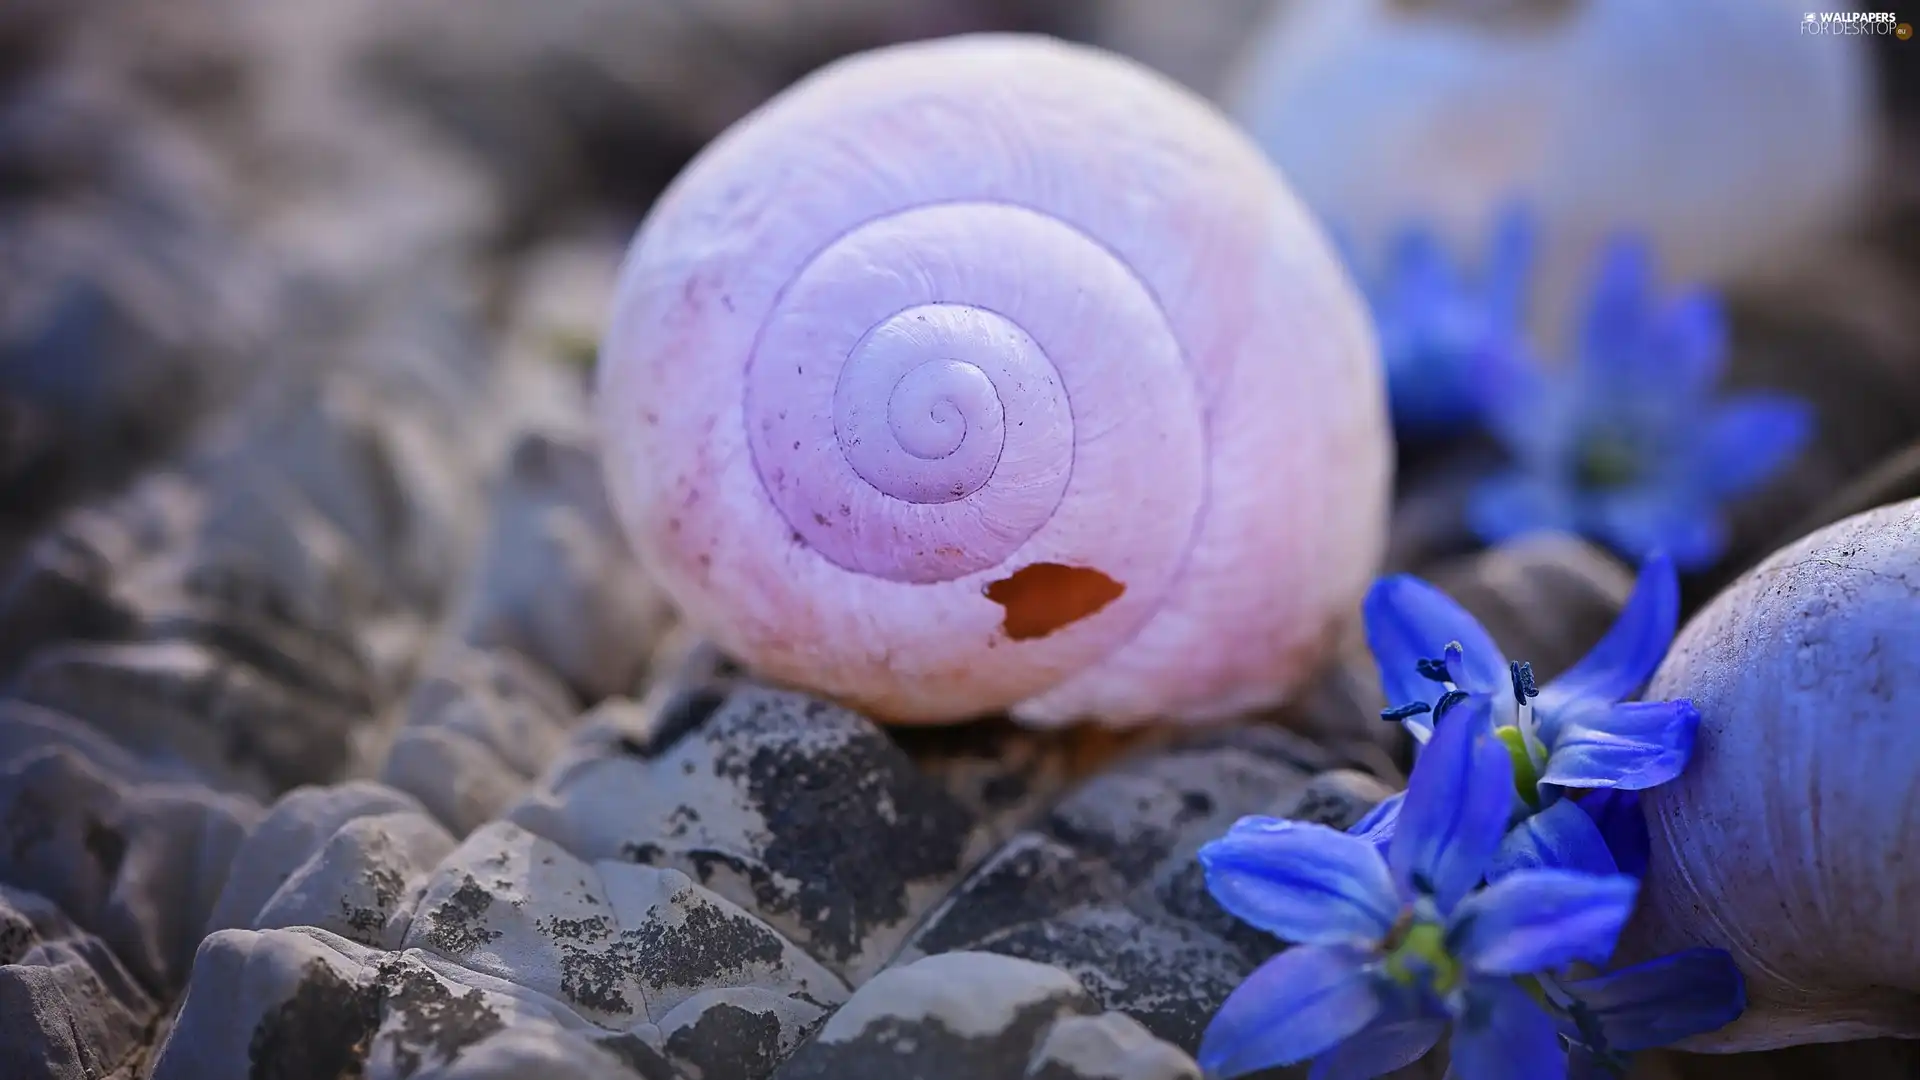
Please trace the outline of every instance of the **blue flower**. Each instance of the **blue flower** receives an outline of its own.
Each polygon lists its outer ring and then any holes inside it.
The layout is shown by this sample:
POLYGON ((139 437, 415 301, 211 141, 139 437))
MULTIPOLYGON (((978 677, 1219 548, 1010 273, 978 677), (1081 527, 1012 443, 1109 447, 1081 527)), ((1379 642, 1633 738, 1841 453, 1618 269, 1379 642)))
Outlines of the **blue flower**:
POLYGON ((1267 818, 1246 818, 1200 852, 1210 891, 1224 910, 1296 945, 1258 968, 1225 1002, 1203 1036, 1198 1059, 1210 1077, 1230 1077, 1312 1058, 1314 1080, 1365 1080, 1409 1063, 1427 1052, 1451 1024, 1453 1068, 1468 1080, 1561 1076, 1567 1064, 1560 1019, 1541 1004, 1538 984, 1516 980, 1582 962, 1604 962, 1632 908, 1639 884, 1632 877, 1546 869, 1514 870, 1489 886, 1481 884, 1501 844, 1514 803, 1511 759, 1490 728, 1486 697, 1463 700, 1444 709, 1427 749, 1415 767, 1384 853, 1365 838, 1318 825, 1267 818))
MULTIPOLYGON (((1543 972, 1531 980, 1570 1048, 1569 1078, 1584 1079, 1623 1075, 1630 1054, 1717 1029, 1737 1018, 1745 1008, 1744 978, 1724 949, 1692 949, 1588 978, 1566 978, 1543 972)), ((1648 839, 1636 792, 1610 789, 1585 792, 1579 800, 1563 799, 1520 821, 1505 837, 1487 873, 1491 882, 1520 871, 1545 869, 1605 876, 1623 872, 1638 879, 1646 869, 1648 839)), ((1383 850, 1391 842, 1403 796, 1395 794, 1380 804, 1349 831, 1383 850)))
POLYGON ((1623 237, 1605 251, 1572 365, 1550 374, 1513 349, 1489 351, 1474 384, 1482 396, 1483 420, 1515 458, 1516 468, 1486 481, 1472 494, 1468 514, 1474 530, 1491 543, 1538 529, 1589 535, 1636 559, 1663 549, 1685 570, 1710 565, 1725 546, 1719 504, 1756 489, 1798 453, 1812 431, 1813 413, 1804 400, 1758 392, 1713 400, 1728 346, 1724 316, 1714 296, 1696 289, 1667 304, 1654 296, 1652 267, 1644 243, 1623 237))
MULTIPOLYGON (((1572 1052, 1569 1077, 1618 1076, 1624 1074, 1630 1053, 1662 1046, 1725 1026, 1745 1011, 1745 979, 1724 949, 1690 949, 1589 978, 1565 979, 1549 974, 1535 980, 1572 1052)), ((1524 820, 1506 836, 1488 877, 1496 882, 1507 874, 1545 869, 1602 875, 1625 871, 1637 877, 1645 869, 1646 829, 1633 792, 1606 791, 1557 802, 1524 820), (1631 869, 1617 855, 1622 851, 1640 863, 1639 871, 1631 869)))
MULTIPOLYGON (((1476 277, 1457 268, 1432 230, 1417 225, 1404 228, 1395 238, 1384 274, 1364 283, 1387 375, 1394 426, 1403 434, 1419 436, 1447 434, 1478 424, 1479 399, 1473 386, 1486 354, 1517 347, 1533 246, 1532 222, 1516 208, 1503 214, 1495 224, 1488 259, 1476 277)), ((1359 265, 1349 249, 1348 265, 1359 265)))
POLYGON ((1543 688, 1535 686, 1529 663, 1509 661, 1474 617, 1430 584, 1405 574, 1377 581, 1362 604, 1366 631, 1388 700, 1399 704, 1382 715, 1403 722, 1419 741, 1431 736, 1430 716, 1445 700, 1467 696, 1488 699, 1498 736, 1512 752, 1520 798, 1535 809, 1558 797, 1559 789, 1646 789, 1678 776, 1690 754, 1699 717, 1690 701, 1623 702, 1644 684, 1664 656, 1678 617, 1678 585, 1672 562, 1658 552, 1648 559, 1624 611, 1599 644, 1560 678, 1543 688))
POLYGON ((1744 977, 1725 950, 1700 948, 1683 951, 1593 977, 1556 984, 1549 991, 1558 1027, 1571 1046, 1569 1080, 1624 1075, 1629 1053, 1670 1045, 1693 1035, 1714 1031, 1739 1018, 1747 1004, 1744 977))

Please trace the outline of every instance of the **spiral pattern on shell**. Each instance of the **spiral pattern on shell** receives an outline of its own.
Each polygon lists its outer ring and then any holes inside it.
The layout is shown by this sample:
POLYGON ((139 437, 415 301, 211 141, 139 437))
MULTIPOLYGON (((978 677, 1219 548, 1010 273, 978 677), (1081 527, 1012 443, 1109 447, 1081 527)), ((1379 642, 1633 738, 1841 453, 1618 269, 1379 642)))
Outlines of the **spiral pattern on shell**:
POLYGON ((1385 513, 1388 448, 1377 363, 1361 307, 1320 234, 1256 151, 1203 102, 1127 61, 1045 39, 990 35, 885 49, 838 63, 792 88, 710 145, 659 201, 631 247, 602 354, 598 400, 612 496, 639 554, 698 627, 765 675, 855 702, 891 720, 943 720, 1008 708, 1033 721, 1211 715, 1278 699, 1322 654, 1331 622, 1354 603, 1378 556, 1385 513))

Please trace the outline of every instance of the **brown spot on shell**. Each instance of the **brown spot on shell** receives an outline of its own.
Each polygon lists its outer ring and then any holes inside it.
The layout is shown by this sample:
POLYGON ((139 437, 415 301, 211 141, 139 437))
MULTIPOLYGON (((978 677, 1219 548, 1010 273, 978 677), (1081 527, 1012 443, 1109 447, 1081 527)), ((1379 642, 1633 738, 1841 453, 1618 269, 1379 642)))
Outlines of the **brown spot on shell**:
POLYGON ((1044 562, 1027 566, 1007 577, 984 586, 983 595, 1007 609, 1003 625, 1009 637, 1018 641, 1043 637, 1098 612, 1123 594, 1125 586, 1097 569, 1044 562))

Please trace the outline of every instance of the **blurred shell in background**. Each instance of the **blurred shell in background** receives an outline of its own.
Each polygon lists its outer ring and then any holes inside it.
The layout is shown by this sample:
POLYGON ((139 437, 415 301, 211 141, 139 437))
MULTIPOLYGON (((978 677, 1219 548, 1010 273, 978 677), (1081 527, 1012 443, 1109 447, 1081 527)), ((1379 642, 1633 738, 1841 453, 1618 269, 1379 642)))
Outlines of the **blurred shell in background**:
POLYGON ((1283 4, 1244 55, 1221 96, 1325 221, 1370 253, 1413 217, 1428 218, 1464 255, 1474 252, 1498 206, 1517 195, 1538 210, 1544 230, 1539 302, 1545 326, 1558 326, 1596 242, 1614 228, 1643 229, 1674 278, 1723 284, 1806 257, 1809 243, 1846 221, 1867 176, 1876 148, 1872 75, 1862 38, 1803 34, 1803 6, 1794 0, 1296 0, 1283 4))

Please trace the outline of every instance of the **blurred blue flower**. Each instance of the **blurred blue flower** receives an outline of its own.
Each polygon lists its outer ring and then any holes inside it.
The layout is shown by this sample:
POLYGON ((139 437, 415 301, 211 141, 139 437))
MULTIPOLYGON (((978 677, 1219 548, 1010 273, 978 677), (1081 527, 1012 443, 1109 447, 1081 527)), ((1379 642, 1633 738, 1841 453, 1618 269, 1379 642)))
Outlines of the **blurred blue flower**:
POLYGON ((1490 543, 1536 530, 1561 530, 1591 536, 1636 559, 1664 549, 1683 570, 1711 565, 1726 544, 1719 504, 1757 488, 1798 453, 1812 431, 1813 412, 1806 402, 1785 395, 1756 393, 1713 399, 1728 347, 1723 311, 1712 294, 1695 289, 1666 304, 1655 295, 1651 261, 1644 243, 1623 237, 1605 251, 1580 336, 1574 364, 1548 373, 1517 349, 1487 351, 1473 384, 1480 395, 1485 423, 1516 460, 1514 469, 1484 482, 1471 497, 1468 514, 1472 528, 1490 543))
POLYGON ((1362 604, 1366 633, 1391 708, 1382 716, 1402 722, 1423 743, 1432 733, 1431 715, 1448 700, 1461 697, 1487 700, 1498 736, 1512 754, 1517 791, 1525 805, 1538 810, 1558 797, 1559 789, 1619 788, 1639 791, 1678 776, 1690 754, 1699 717, 1690 701, 1623 702, 1643 685, 1663 658, 1675 630, 1679 604, 1677 577, 1671 560, 1656 552, 1644 563, 1635 590, 1617 621, 1585 657, 1545 688, 1536 687, 1529 663, 1510 661, 1470 614, 1429 583, 1403 574, 1377 580, 1362 604))
POLYGON ((1444 708, 1400 802, 1385 853, 1365 838, 1318 825, 1260 817, 1243 819, 1200 852, 1210 892, 1226 911, 1296 945, 1259 967, 1225 1002, 1203 1036, 1198 1059, 1210 1078, 1225 1078, 1314 1058, 1313 1080, 1363 1080, 1405 1065, 1426 1053, 1450 1026, 1453 1069, 1465 1080, 1563 1075, 1567 1064, 1560 1017, 1517 978, 1606 960, 1633 905, 1639 883, 1629 876, 1548 869, 1514 870, 1489 886, 1481 884, 1501 844, 1514 804, 1511 760, 1490 726, 1488 697, 1455 699, 1444 708))
MULTIPOLYGON (((1517 347, 1533 247, 1532 221, 1516 207, 1502 214, 1495 223, 1487 259, 1476 276, 1455 265, 1435 232, 1421 225, 1407 226, 1395 238, 1381 275, 1360 275, 1375 325, 1387 378, 1394 426, 1404 436, 1448 435, 1478 425, 1479 398, 1473 386, 1486 354, 1517 347)), ((1350 245, 1343 243, 1349 267, 1362 265, 1350 245)))

